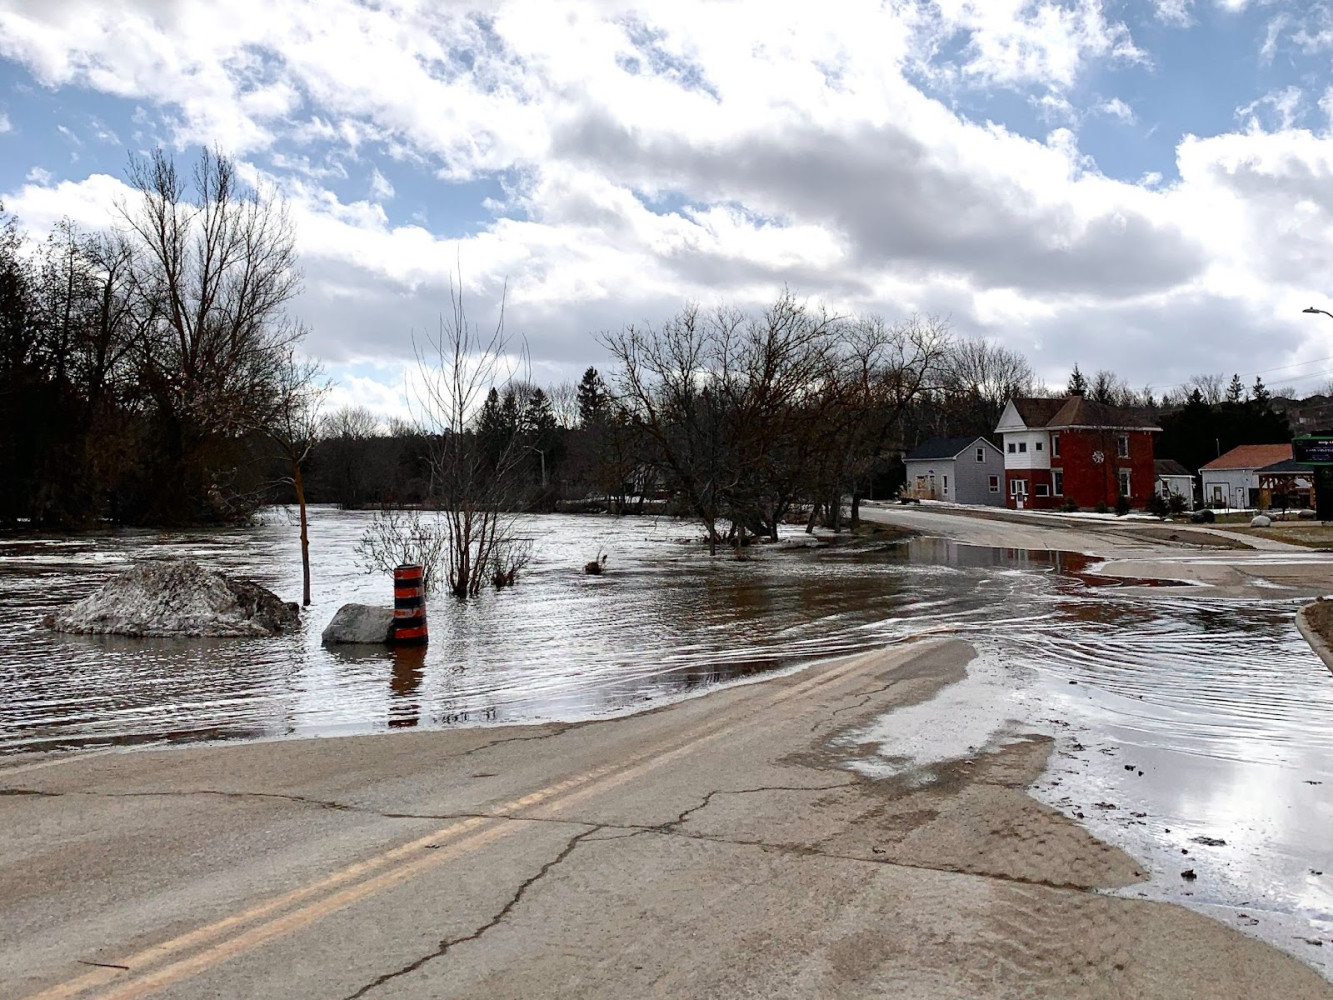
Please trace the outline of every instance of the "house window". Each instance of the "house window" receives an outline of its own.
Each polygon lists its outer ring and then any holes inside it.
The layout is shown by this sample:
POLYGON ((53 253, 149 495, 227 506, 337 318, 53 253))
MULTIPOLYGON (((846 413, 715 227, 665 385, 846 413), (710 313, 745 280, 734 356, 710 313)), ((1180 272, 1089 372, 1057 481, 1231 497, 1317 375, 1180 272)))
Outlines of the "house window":
POLYGON ((1127 497, 1131 495, 1130 478, 1130 470, 1122 469, 1119 472, 1119 479, 1120 495, 1127 497))
POLYGON ((1011 454, 1016 453, 1017 447, 1014 442, 1008 442, 1007 447, 1007 451, 1011 454))
POLYGON ((1221 505, 1225 503, 1225 499, 1222 485, 1218 484, 1212 484, 1211 488, 1212 492, 1212 502, 1217 505, 1221 505))
POLYGON ((1129 435, 1119 435, 1117 438, 1117 456, 1123 458, 1129 457, 1129 435))
POLYGON ((989 477, 989 491, 992 493, 998 493, 1000 489, 999 482, 999 475, 993 475, 989 477))
POLYGON ((979 463, 984 463, 985 459, 985 451, 984 447, 976 449, 976 461, 979 463))
POLYGON ((1035 487, 1036 496, 1043 497, 1050 495, 1050 489, 1048 485, 1044 483, 1038 483, 1035 487))
POLYGON ((1027 442, 1019 442, 1018 447, 1018 451, 1021 453, 1026 453, 1027 449, 1027 442))
POLYGON ((1026 496, 1028 491, 1027 489, 1028 481, 1025 479, 1014 479, 1010 481, 1010 489, 1011 495, 1017 497, 1022 496, 1026 496))
POLYGON ((1035 443, 1035 451, 1039 452, 1042 451, 1043 447, 1042 443, 1039 441, 1035 443))
POLYGON ((1059 497, 1063 495, 1063 470, 1052 470, 1053 488, 1053 494, 1059 497))
POLYGON ((947 475, 942 475, 942 489, 943 495, 947 496, 949 491, 949 483, 947 475))
POLYGON ((1053 457, 1060 457, 1060 436, 1058 432, 1051 435, 1051 442, 1052 446, 1051 453, 1053 457))

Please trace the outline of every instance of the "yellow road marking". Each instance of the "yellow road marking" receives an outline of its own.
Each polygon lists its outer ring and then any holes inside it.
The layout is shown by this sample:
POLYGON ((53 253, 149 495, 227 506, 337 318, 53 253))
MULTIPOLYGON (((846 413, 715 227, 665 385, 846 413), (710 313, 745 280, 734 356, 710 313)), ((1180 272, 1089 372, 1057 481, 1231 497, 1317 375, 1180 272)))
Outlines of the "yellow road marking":
MULTIPOLYGON (((491 816, 469 817, 373 857, 344 868, 309 885, 272 898, 247 909, 137 953, 116 963, 134 969, 155 964, 181 951, 198 946, 301 901, 364 876, 440 841, 461 837, 455 844, 377 875, 240 933, 196 954, 140 976, 95 1000, 131 1000, 250 950, 267 941, 296 930, 400 882, 411 875, 446 862, 524 827, 528 821, 514 814, 556 798, 554 805, 563 807, 604 792, 726 735, 739 720, 729 715, 674 738, 676 746, 642 752, 624 763, 604 766, 558 782, 494 808, 491 816), (486 823, 494 824, 489 829, 471 832, 486 823)), ((854 673, 863 657, 857 656, 844 665, 779 690, 745 713, 751 716, 854 673)), ((25 1000, 67 1000, 125 977, 125 970, 102 967, 31 996, 25 1000)))

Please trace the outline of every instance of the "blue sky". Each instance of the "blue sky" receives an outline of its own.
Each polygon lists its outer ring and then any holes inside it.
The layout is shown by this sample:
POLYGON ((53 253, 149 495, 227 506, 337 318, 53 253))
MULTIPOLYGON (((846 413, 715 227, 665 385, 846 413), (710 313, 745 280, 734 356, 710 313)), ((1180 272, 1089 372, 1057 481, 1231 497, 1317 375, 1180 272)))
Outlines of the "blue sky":
POLYGON ((1266 371, 1267 382, 1313 392, 1329 380, 1333 333, 1299 311, 1333 299, 1333 73, 1333 6, 1310 0, 849 0, 835 7, 744 0, 671 4, 508 2, 438 5, 414 0, 208 3, 186 0, 0 0, 0 197, 36 238, 63 214, 89 227, 112 225, 128 156, 162 145, 186 159, 204 142, 218 145, 288 198, 298 225, 306 283, 295 310, 313 329, 307 346, 342 382, 336 400, 399 413, 413 346, 447 307, 450 277, 461 272, 477 319, 488 321, 504 288, 510 329, 526 339, 537 381, 561 381, 605 360, 595 332, 665 317, 689 300, 759 307, 784 286, 843 313, 946 315, 960 336, 983 336, 1024 352, 1053 385, 1078 361, 1083 370, 1114 369, 1136 386, 1171 387, 1198 373, 1266 371))

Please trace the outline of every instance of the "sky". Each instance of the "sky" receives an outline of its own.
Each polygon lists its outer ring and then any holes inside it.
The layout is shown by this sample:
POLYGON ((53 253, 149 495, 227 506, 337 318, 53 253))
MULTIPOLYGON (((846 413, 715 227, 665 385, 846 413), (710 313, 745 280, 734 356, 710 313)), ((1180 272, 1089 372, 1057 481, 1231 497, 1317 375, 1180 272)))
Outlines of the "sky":
POLYGON ((290 0, 0 0, 0 200, 37 237, 63 216, 93 229, 114 225, 130 156, 162 146, 185 161, 214 144, 286 199, 296 224, 305 288, 291 309, 311 330, 306 346, 338 383, 330 403, 401 415, 415 348, 449 310, 451 279, 480 327, 494 324, 502 297, 507 333, 527 343, 534 383, 576 380, 587 366, 609 367, 597 333, 665 319, 689 301, 760 309, 784 289, 839 314, 946 317, 955 332, 1020 350, 1049 385, 1062 386, 1071 368, 1114 370, 1136 388, 1171 389, 1204 372, 1313 393, 1333 379, 1333 319, 1300 310, 1333 302, 1333 0, 804 0, 674 0, 670 3, 290 0))

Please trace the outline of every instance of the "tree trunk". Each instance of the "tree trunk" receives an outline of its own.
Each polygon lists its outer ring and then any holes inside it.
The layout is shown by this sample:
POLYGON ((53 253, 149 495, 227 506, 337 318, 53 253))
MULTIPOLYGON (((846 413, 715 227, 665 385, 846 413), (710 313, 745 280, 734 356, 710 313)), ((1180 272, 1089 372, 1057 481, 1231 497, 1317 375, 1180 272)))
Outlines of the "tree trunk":
POLYGON ((311 602, 311 595, 308 530, 306 503, 301 472, 300 461, 293 460, 293 483, 299 509, 301 553, 303 578, 303 606, 309 606, 311 602))
POLYGON ((816 503, 812 505, 805 529, 806 534, 813 534, 814 528, 820 513, 820 505, 816 503))
POLYGON ((860 523, 860 519, 859 510, 861 498, 858 488, 854 488, 852 495, 850 518, 850 530, 854 533, 859 529, 860 523))

